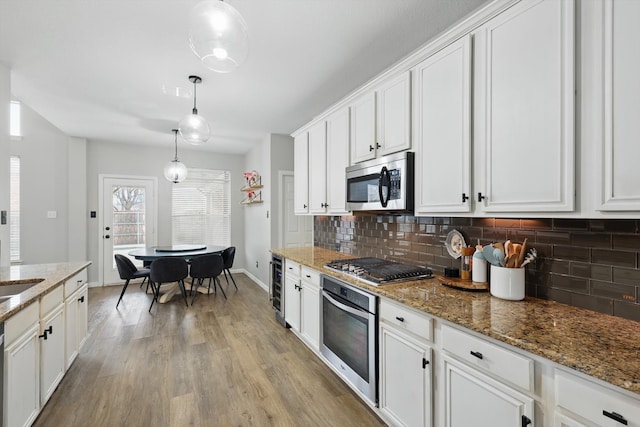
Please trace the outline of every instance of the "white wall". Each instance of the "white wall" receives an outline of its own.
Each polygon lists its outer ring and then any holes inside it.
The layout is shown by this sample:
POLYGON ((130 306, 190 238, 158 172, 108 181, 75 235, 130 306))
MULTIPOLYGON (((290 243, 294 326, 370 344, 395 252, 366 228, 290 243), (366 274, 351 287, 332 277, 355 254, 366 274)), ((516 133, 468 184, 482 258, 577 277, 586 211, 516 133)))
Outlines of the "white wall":
POLYGON ((258 204, 244 205, 245 215, 245 243, 243 249, 247 262, 247 271, 267 287, 269 282, 269 263, 271 259, 270 249, 278 242, 278 229, 280 210, 278 204, 278 170, 293 170, 293 138, 287 135, 272 134, 247 154, 244 168, 248 171, 255 170, 262 175, 262 196, 264 203, 258 204))
POLYGON ((272 200, 271 209, 271 215, 273 218, 271 225, 271 247, 276 247, 279 242, 279 234, 281 231, 279 228, 281 221, 281 206, 279 206, 280 192, 278 177, 278 172, 283 171, 293 171, 294 160, 293 139, 290 135, 273 134, 271 140, 271 178, 269 181, 273 183, 271 196, 272 200))
MULTIPOLYGON (((11 85, 10 70, 6 67, 0 64, 0 210, 6 210, 8 216, 10 196, 9 177, 9 161, 10 157, 9 142, 9 109, 11 98, 10 89, 11 85)), ((10 258, 9 233, 9 224, 4 225, 0 225, 0 266, 8 266, 10 258)))
MULTIPOLYGON (((90 141, 87 146, 87 212, 98 211, 99 202, 98 198, 99 174, 158 177, 158 226, 157 241, 158 245, 166 245, 171 243, 171 183, 164 178, 163 171, 165 164, 173 158, 174 150, 172 135, 167 131, 166 143, 155 147, 121 144, 105 141, 90 141)), ((240 203, 242 196, 239 190, 242 185, 244 166, 244 156, 219 154, 205 151, 189 150, 186 143, 178 141, 178 157, 187 167, 231 170, 231 245, 241 248, 245 242, 244 219, 244 211, 240 203)), ((89 282, 98 281, 98 260, 99 246, 102 242, 102 233, 98 226, 98 218, 88 218, 88 256, 93 263, 89 269, 89 282)), ((246 264, 243 252, 241 250, 235 257, 234 268, 245 268, 246 264)))
POLYGON ((21 258, 24 264, 63 262, 68 260, 68 164, 67 147, 68 137, 25 104, 22 104, 21 113, 23 138, 18 141, 11 141, 11 155, 20 155, 21 179, 21 216, 20 220, 21 258), (56 218, 46 218, 49 211, 56 212, 56 218))
POLYGON ((247 261, 246 270, 264 285, 268 285, 270 256, 269 251, 271 246, 270 237, 270 231, 271 217, 270 213, 272 202, 273 183, 270 178, 270 143, 271 137, 269 136, 247 154, 244 165, 246 171, 256 170, 261 176, 263 188, 262 193, 263 203, 243 205, 246 236, 244 244, 236 249, 244 254, 247 261))

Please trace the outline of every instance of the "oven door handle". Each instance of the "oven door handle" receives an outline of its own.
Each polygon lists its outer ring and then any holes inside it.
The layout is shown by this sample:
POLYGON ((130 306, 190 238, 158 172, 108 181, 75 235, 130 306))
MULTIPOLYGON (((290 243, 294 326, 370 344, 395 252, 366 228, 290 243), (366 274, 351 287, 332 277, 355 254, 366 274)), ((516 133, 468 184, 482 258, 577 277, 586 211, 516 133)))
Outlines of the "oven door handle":
POLYGON ((368 320, 368 312, 363 311, 353 308, 341 303, 338 301, 325 291, 323 289, 323 296, 331 303, 341 309, 349 313, 359 317, 363 319, 368 320), (362 314, 366 312, 367 314, 362 314))

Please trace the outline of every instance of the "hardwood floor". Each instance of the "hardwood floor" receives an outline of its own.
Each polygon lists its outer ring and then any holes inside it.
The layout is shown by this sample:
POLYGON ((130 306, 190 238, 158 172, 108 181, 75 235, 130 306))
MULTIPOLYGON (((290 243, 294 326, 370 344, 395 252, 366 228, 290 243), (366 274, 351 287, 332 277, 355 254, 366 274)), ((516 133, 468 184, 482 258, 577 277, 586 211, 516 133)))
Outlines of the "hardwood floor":
POLYGON ((193 306, 187 308, 179 294, 168 304, 155 305, 149 314, 150 297, 134 283, 130 285, 117 312, 115 306, 122 287, 90 288, 89 293, 89 337, 78 357, 33 426, 326 426, 375 426, 384 424, 346 385, 288 330, 277 323, 265 292, 242 274, 235 274, 238 290, 222 281, 229 300, 220 295, 198 295, 193 306))

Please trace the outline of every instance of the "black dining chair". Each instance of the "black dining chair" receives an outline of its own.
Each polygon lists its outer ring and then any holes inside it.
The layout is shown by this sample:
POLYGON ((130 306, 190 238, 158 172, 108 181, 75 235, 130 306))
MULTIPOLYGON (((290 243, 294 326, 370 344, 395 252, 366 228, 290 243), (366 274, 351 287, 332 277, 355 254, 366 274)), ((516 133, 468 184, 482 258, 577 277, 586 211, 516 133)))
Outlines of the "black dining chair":
POLYGON ((185 301, 185 303, 188 307, 188 302, 184 283, 184 279, 188 276, 188 265, 185 259, 177 257, 162 257, 153 261, 150 266, 150 282, 154 295, 149 311, 150 312, 154 302, 158 300, 160 287, 164 284, 173 282, 177 282, 185 301))
POLYGON ((150 269, 146 268, 138 269, 128 257, 120 254, 115 254, 114 257, 120 278, 125 281, 122 291, 116 305, 116 309, 117 309, 129 284, 130 280, 140 278, 142 278, 141 287, 149 279, 150 273, 150 269))
POLYGON ((229 285, 229 280, 226 273, 228 273, 233 283, 236 290, 238 289, 230 270, 233 266, 236 248, 233 246, 227 248, 222 252, 222 256, 224 263, 224 270, 223 270, 225 278, 229 285))
POLYGON ((219 254, 211 254, 209 255, 204 255, 192 258, 190 261, 190 275, 192 279, 191 282, 192 304, 198 292, 197 290, 204 282, 204 280, 208 279, 208 287, 207 294, 209 294, 211 287, 211 283, 213 280, 214 288, 214 293, 217 293, 216 286, 220 288, 225 299, 227 299, 226 295, 219 282, 219 276, 223 271, 224 265, 222 256, 219 254), (195 287, 195 294, 194 291, 194 285, 195 287))

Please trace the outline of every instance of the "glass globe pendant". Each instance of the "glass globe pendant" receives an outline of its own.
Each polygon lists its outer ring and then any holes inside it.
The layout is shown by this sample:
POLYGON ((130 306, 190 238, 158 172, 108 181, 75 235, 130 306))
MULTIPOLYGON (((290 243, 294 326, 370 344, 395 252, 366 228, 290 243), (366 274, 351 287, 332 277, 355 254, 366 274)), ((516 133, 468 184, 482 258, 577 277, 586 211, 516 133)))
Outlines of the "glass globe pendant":
POLYGON ((202 79, 198 76, 193 75, 188 77, 194 86, 194 106, 191 114, 184 117, 179 123, 179 132, 184 140, 194 145, 201 145, 208 141, 210 137, 210 128, 208 122, 203 117, 198 115, 198 111, 196 105, 196 85, 201 83, 202 79))
POLYGON ((221 0, 206 0, 200 2, 193 7, 189 16, 189 40, 191 49, 200 59, 205 67, 216 72, 225 73, 231 72, 241 65, 247 57, 248 49, 248 32, 247 25, 243 18, 235 8, 221 0))
POLYGON ((186 179, 187 175, 187 167, 183 163, 178 160, 177 151, 177 137, 178 129, 173 129, 175 136, 175 155, 174 159, 167 164, 164 169, 164 175, 166 179, 174 183, 178 183, 186 179))

